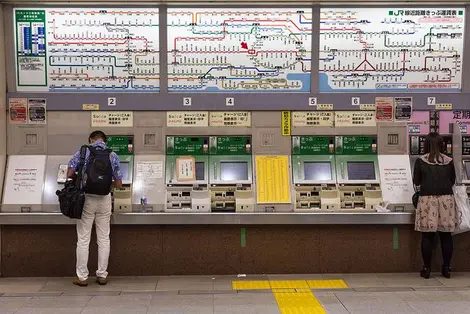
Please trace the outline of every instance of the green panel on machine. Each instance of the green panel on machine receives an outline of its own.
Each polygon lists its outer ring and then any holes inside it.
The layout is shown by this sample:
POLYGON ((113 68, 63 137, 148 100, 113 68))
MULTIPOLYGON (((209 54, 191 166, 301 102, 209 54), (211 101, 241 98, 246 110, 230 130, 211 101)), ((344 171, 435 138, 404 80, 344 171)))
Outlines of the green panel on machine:
POLYGON ((334 154, 334 144, 335 138, 328 136, 292 136, 292 155, 329 155, 334 154))
POLYGON ((210 155, 251 155, 251 136, 215 136, 210 138, 210 155))
POLYGON ((107 146, 111 149, 119 156, 127 156, 132 155, 134 154, 133 147, 133 136, 108 136, 107 142, 107 146))
POLYGON ((336 150, 336 154, 341 155, 377 155, 377 140, 376 136, 336 136, 335 142, 336 150))
POLYGON ((187 136, 167 136, 166 147, 166 155, 208 155, 208 144, 209 138, 205 136, 201 137, 187 136))

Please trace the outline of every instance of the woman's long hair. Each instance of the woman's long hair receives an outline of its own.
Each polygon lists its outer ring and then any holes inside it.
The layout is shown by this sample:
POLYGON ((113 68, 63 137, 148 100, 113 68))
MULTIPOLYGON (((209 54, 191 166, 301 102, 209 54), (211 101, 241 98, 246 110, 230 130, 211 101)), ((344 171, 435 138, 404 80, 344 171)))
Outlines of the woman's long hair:
POLYGON ((427 136, 424 143, 424 152, 425 154, 429 154, 428 159, 429 162, 434 163, 442 163, 443 161, 442 156, 441 158, 441 153, 443 153, 443 139, 438 133, 432 132, 427 135, 427 136))

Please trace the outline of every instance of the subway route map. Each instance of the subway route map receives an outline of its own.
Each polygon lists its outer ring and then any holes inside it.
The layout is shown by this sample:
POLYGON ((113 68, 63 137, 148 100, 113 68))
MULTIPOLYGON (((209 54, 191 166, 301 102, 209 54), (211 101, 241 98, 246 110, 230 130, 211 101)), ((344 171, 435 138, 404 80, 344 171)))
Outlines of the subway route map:
POLYGON ((97 9, 93 8, 69 8, 65 9, 15 9, 15 28, 16 46, 15 53, 17 84, 17 91, 100 92, 105 91, 124 92, 128 91, 149 92, 157 92, 159 88, 159 20, 158 9, 142 9, 120 8, 97 9))
POLYGON ((336 8, 332 9, 322 8, 320 17, 319 78, 319 91, 324 92, 367 91, 457 91, 461 89, 462 61, 464 38, 464 30, 465 10, 457 8, 411 8, 407 9, 367 8, 354 9, 336 8))
POLYGON ((312 13, 311 9, 168 9, 168 92, 310 92, 312 13))

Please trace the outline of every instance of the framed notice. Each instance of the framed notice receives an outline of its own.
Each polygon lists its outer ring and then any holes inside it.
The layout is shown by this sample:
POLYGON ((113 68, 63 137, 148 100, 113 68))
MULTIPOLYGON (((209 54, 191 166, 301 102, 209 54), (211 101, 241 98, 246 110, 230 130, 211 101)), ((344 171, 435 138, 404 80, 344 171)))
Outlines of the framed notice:
POLYGON ((28 101, 28 123, 33 124, 46 124, 46 110, 47 112, 46 103, 46 99, 44 98, 29 98, 28 101))
POLYGON ((377 97, 375 98, 376 112, 376 121, 393 121, 394 99, 391 97, 377 97))
POLYGON ((28 121, 27 116, 27 99, 25 98, 10 98, 9 101, 9 119, 10 123, 15 124, 27 124, 28 121))

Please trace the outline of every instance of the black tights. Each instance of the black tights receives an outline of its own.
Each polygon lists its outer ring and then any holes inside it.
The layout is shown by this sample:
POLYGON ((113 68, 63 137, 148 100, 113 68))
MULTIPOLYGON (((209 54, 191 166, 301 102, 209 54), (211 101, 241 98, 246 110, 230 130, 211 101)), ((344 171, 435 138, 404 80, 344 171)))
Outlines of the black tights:
MULTIPOLYGON (((432 253, 434 245, 435 232, 422 232, 421 248, 423 261, 425 267, 429 268, 431 267, 432 253)), ((451 232, 438 232, 440 238, 440 242, 442 251, 443 261, 443 267, 450 267, 452 257, 453 249, 453 240, 451 232)))

